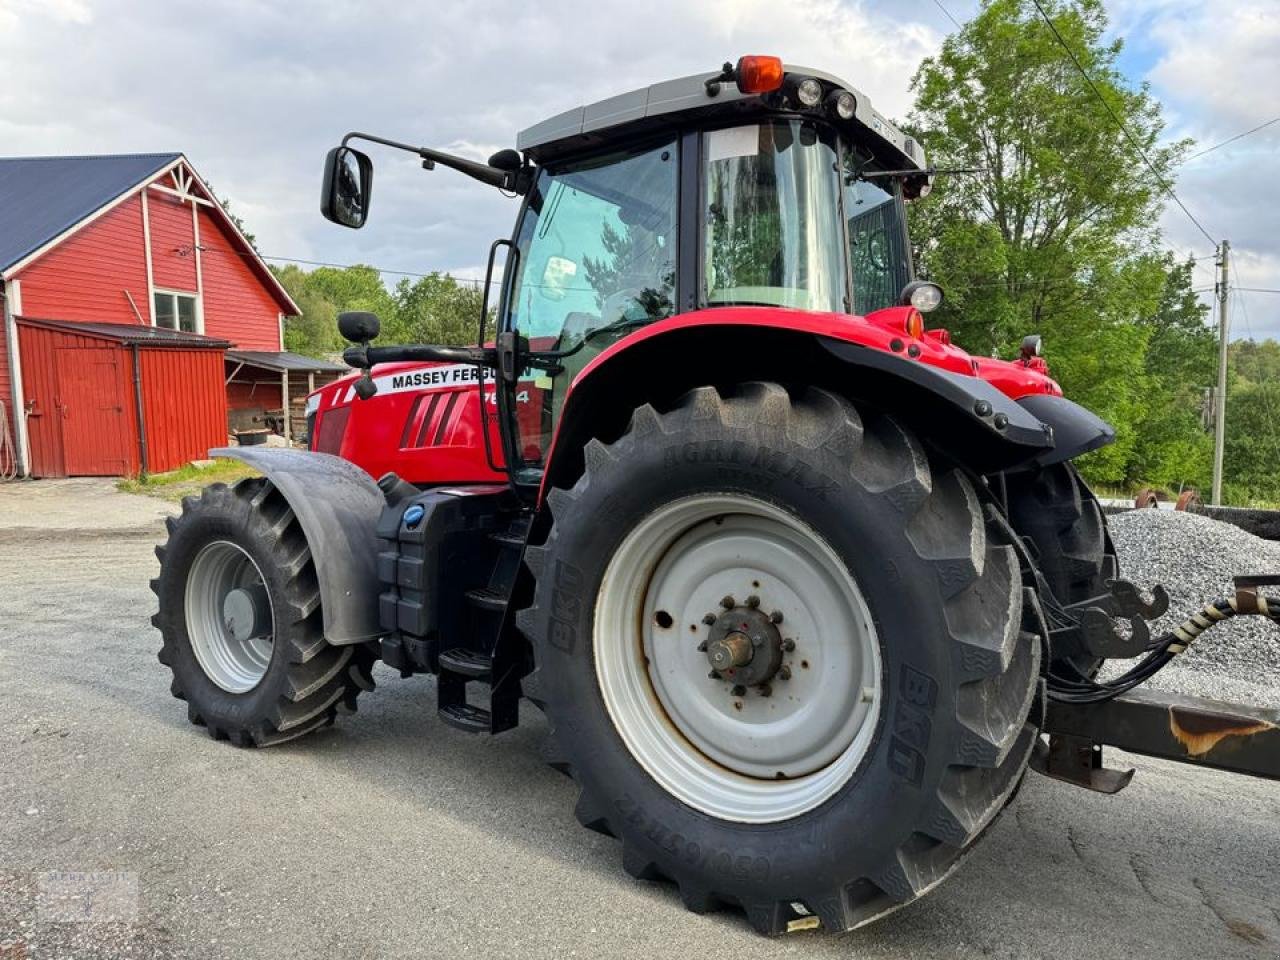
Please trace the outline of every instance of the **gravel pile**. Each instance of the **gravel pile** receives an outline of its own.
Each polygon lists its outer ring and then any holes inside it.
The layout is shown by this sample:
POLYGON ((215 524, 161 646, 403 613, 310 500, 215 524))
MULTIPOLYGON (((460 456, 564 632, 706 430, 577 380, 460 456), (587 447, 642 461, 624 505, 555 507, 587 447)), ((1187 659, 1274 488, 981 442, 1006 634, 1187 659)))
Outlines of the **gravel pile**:
MULTIPOLYGON (((1144 588, 1161 582, 1170 595, 1169 613, 1151 625, 1153 636, 1168 631, 1206 603, 1232 594, 1232 577, 1237 574, 1280 573, 1280 543, 1264 540, 1234 526, 1191 513, 1151 509, 1130 511, 1108 518, 1119 558, 1121 576, 1144 588)), ((1264 617, 1238 617, 1211 629, 1149 682, 1151 686, 1197 695, 1280 708, 1280 628, 1264 617)), ((1114 664, 1103 676, 1120 672, 1114 664)), ((1280 595, 1279 587, 1265 592, 1280 595)))

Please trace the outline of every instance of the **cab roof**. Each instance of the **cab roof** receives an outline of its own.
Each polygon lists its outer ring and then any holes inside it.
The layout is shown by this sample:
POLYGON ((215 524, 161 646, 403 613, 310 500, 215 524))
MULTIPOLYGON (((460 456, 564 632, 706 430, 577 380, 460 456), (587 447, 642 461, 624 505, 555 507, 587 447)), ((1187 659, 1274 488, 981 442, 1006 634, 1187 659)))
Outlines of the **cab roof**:
MULTIPOLYGON (((777 114, 779 109, 762 96, 741 93, 732 82, 720 84, 718 95, 708 94, 707 83, 721 74, 717 71, 664 81, 560 113, 519 132, 516 147, 536 162, 545 162, 565 154, 604 145, 626 137, 672 127, 683 121, 713 122, 737 116, 746 121, 753 115, 777 114)), ((850 124, 859 135, 857 139, 890 168, 926 170, 923 147, 873 107, 869 97, 839 78, 824 72, 800 66, 785 65, 787 76, 816 78, 831 86, 849 91, 856 98, 856 112, 850 124)))

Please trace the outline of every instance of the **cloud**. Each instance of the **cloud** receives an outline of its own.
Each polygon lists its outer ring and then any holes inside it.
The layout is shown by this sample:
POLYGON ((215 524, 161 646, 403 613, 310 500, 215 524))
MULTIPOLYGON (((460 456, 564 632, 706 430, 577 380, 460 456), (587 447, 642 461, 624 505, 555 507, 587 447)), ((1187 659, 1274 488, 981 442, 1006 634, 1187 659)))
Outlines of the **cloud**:
MULTIPOLYGON (((931 0, 703 0, 659 0, 638 4, 577 0, 535 4, 513 0, 426 2, 339 0, 274 4, 251 0, 136 2, 125 0, 0 0, 0 61, 7 69, 0 91, 0 150, 7 155, 181 150, 248 223, 266 253, 421 272, 436 269, 475 273, 494 237, 509 235, 517 206, 493 191, 445 169, 427 173, 410 157, 374 147, 377 187, 370 224, 358 233, 329 225, 318 214, 319 177, 324 151, 348 130, 359 129, 481 157, 513 143, 519 129, 568 108, 669 77, 708 71, 743 53, 771 53, 843 76, 889 115, 904 116, 910 104, 909 81, 923 57, 935 52, 950 24, 931 0)), ((1117 31, 1127 34, 1171 120, 1171 136, 1191 135, 1207 145, 1280 113, 1275 0, 1245 0, 1209 7, 1196 0, 1112 0, 1117 31)), ((1280 124, 1271 130, 1188 165, 1178 181, 1178 192, 1216 236, 1230 236, 1250 286, 1280 286, 1280 182, 1272 174, 1280 124)), ((1209 245, 1174 209, 1162 221, 1175 248, 1207 254, 1209 245)), ((1280 335, 1280 296, 1249 301, 1253 325, 1280 335)), ((942 0, 961 22, 975 13, 974 0, 942 0)))

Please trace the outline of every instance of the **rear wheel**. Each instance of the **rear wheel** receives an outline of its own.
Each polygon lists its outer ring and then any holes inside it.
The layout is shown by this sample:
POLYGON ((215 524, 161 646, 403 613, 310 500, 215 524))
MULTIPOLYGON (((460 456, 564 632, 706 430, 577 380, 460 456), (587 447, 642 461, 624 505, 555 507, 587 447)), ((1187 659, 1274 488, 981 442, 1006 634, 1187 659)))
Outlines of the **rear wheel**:
POLYGON ((766 934, 819 923, 831 931, 859 926, 923 894, 946 875, 1000 811, 1019 780, 1038 728, 1030 717, 1039 674, 1039 644, 1020 630, 1022 593, 1016 555, 987 529, 976 490, 962 471, 930 460, 916 439, 892 418, 860 413, 844 399, 816 389, 794 399, 775 384, 752 384, 726 399, 710 388, 696 389, 667 414, 643 406, 615 444, 589 443, 584 473, 571 490, 555 489, 548 496, 554 523, 545 542, 527 552, 537 582, 533 605, 518 620, 534 645, 537 667, 526 688, 552 720, 555 752, 583 789, 576 813, 585 825, 622 838, 625 868, 636 877, 673 879, 694 911, 736 904, 766 934))
POLYGON ((358 692, 372 688, 372 652, 361 646, 332 646, 323 637, 319 590, 307 540, 283 496, 266 479, 244 479, 233 488, 218 483, 205 489, 199 498, 186 498, 181 516, 168 519, 169 541, 157 549, 162 572, 151 584, 160 604, 152 621, 164 639, 158 658, 173 672, 171 693, 188 703, 188 719, 207 728, 211 736, 245 746, 269 745, 297 737, 332 722, 338 710, 353 710, 358 692))

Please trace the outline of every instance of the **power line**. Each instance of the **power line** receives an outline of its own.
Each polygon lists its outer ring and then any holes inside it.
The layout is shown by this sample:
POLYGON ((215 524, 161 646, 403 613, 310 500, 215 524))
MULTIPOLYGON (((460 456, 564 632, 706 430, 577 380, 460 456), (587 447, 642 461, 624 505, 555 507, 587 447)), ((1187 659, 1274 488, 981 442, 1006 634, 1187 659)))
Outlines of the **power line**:
POLYGON ((1275 117, 1250 129, 1231 137, 1205 149, 1199 151, 1186 158, 1183 162, 1184 164, 1189 162, 1264 129, 1280 121, 1280 117, 1275 117))
POLYGON ((932 0, 939 9, 955 27, 959 30, 963 29, 963 27, 939 0, 932 0))
POLYGON ((1280 289, 1272 288, 1257 288, 1236 286, 1235 289, 1241 292, 1261 293, 1274 294, 1280 294, 1280 289))
POLYGON ((379 273, 418 278, 428 278, 432 276, 445 276, 457 283, 483 284, 487 281, 476 278, 458 278, 444 272, 421 273, 378 267, 367 263, 355 264, 346 264, 289 257, 259 253, 251 253, 202 245, 199 248, 202 253, 225 253, 248 259, 257 258, 265 260, 339 269, 347 269, 358 267, 371 269, 379 273))
POLYGON ((1074 52, 1058 30, 1039 0, 1031 0, 1056 39, 1100 102, 1167 194, 1195 225, 1210 243, 1216 246, 1217 242, 1175 193, 1172 187, 1159 173, 1141 146, 1115 111, 1107 101, 1074 52))

